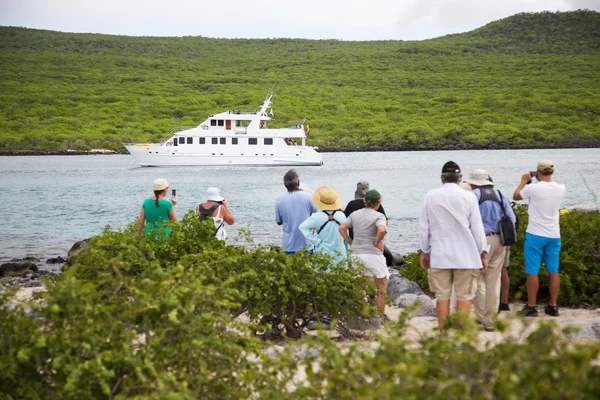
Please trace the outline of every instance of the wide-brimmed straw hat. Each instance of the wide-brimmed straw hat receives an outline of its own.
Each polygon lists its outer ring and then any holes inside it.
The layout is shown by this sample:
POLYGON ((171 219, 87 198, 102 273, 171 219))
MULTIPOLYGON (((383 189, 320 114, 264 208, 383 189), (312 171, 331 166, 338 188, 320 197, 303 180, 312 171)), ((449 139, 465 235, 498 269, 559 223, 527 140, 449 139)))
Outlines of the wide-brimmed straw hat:
POLYGON ((313 202, 316 208, 323 210, 336 210, 340 209, 341 205, 341 199, 338 192, 333 188, 329 186, 323 186, 316 190, 313 196, 313 202))
POLYGON ((208 188, 206 193, 207 195, 207 201, 223 201, 224 199, 219 193, 219 189, 215 187, 212 187, 208 188))
POLYGON ((489 175, 485 170, 481 169, 476 169, 471 172, 467 181, 469 184, 477 186, 481 186, 494 185, 494 183, 488 179, 489 175))
POLYGON ((160 191, 165 189, 169 187, 169 185, 166 179, 160 178, 153 181, 153 190, 156 191, 160 191))

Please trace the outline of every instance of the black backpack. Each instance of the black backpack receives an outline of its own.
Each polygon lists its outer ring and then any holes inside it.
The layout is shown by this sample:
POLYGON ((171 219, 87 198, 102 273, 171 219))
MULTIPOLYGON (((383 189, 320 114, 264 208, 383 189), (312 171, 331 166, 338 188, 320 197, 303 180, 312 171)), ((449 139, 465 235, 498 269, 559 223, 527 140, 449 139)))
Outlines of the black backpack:
POLYGON ((504 246, 510 246, 515 243, 516 243, 517 237, 516 229, 515 225, 506 214, 503 202, 503 197, 500 191, 497 192, 500 194, 500 204, 502 209, 503 215, 499 222, 499 230, 501 242, 504 246))
POLYGON ((516 229, 514 224, 507 215, 503 202, 503 198, 502 194, 498 189, 499 199, 498 199, 493 188, 489 187, 480 187, 480 194, 479 205, 485 201, 494 201, 500 204, 503 215, 500 220, 498 225, 498 229, 500 236, 501 243, 505 246, 510 246, 516 242, 516 229))
MULTIPOLYGON (((213 206, 208 209, 205 209, 201 203, 198 207, 198 210, 200 214, 198 217, 198 220, 200 224, 208 217, 212 217, 214 211, 222 204, 218 203, 214 203, 213 206)), ((221 223, 215 230, 214 236, 216 236, 219 230, 224 224, 222 221, 221 223)))

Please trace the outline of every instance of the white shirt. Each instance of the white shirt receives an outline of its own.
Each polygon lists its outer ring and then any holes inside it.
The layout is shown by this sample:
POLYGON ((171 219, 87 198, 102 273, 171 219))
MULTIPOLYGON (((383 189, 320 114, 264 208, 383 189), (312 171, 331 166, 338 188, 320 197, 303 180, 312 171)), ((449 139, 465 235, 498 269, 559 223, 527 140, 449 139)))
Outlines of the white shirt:
POLYGON ((464 190, 454 183, 446 183, 442 187, 431 190, 426 194, 420 219, 419 232, 420 246, 421 252, 430 253, 431 268, 442 269, 482 269, 481 253, 489 249, 486 239, 477 199, 472 193, 464 190))
POLYGON ((532 234, 549 238, 560 238, 559 213, 560 203, 565 194, 566 190, 564 185, 553 182, 547 182, 541 181, 536 184, 530 184, 521 190, 521 196, 529 201, 528 210, 529 220, 526 232, 532 234))

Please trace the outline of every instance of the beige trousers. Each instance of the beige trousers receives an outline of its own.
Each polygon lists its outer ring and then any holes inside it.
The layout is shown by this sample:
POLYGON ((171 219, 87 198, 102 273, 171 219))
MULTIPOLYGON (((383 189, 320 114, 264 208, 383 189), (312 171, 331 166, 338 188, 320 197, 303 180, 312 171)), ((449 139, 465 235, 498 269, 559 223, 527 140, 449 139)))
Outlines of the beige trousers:
POLYGON ((473 302, 474 308, 481 322, 484 327, 494 327, 494 317, 497 313, 499 301, 501 282, 501 271, 503 267, 506 253, 506 247, 501 244, 500 235, 486 236, 487 242, 490 246, 488 257, 488 268, 485 274, 479 274, 477 285, 477 290, 473 302))

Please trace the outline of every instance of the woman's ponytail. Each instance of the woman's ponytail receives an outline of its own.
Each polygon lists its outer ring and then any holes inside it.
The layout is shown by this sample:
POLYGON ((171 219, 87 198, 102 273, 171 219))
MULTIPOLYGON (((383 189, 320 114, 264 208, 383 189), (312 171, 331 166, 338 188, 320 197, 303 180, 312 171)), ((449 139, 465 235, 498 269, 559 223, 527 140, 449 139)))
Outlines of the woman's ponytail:
POLYGON ((154 190, 154 192, 156 199, 155 201, 156 207, 159 207, 159 195, 164 191, 162 190, 154 190))

